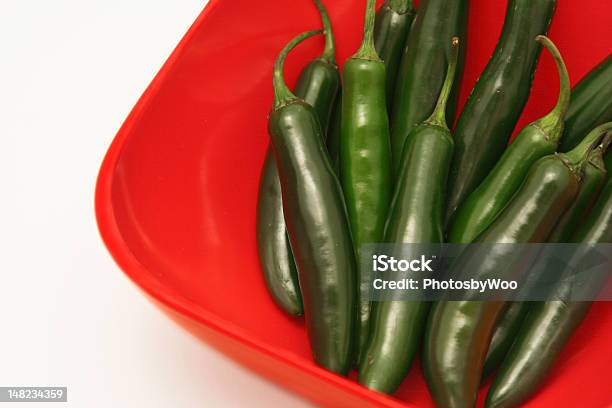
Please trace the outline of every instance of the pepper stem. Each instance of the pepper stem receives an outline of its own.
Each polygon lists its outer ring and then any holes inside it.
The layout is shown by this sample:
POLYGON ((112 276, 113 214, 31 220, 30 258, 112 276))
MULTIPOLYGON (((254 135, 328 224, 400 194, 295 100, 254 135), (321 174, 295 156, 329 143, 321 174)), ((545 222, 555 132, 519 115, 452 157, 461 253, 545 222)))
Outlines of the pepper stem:
POLYGON ((609 132, 612 132, 612 122, 608 122, 593 129, 574 149, 569 152, 562 154, 569 162, 570 164, 580 166, 587 161, 591 152, 598 147, 609 132))
POLYGON ((553 141, 558 142, 563 133, 565 122, 565 118, 569 105, 571 93, 569 75, 567 69, 560 52, 553 42, 547 36, 538 35, 535 40, 543 45, 551 54, 554 59, 558 72, 560 82, 559 95, 557 103, 554 109, 548 114, 534 123, 553 141))
POLYGON ((412 0, 386 0, 383 6, 385 6, 399 14, 405 14, 415 9, 413 5, 412 0))
POLYGON ((451 43, 451 53, 449 61, 445 80, 442 87, 435 109, 431 115, 425 122, 425 123, 442 127, 448 128, 446 120, 446 110, 447 102, 453 86, 456 70, 458 57, 459 45, 460 41, 458 37, 453 37, 451 43))
POLYGON ((376 11, 375 7, 376 5, 376 0, 367 0, 363 36, 362 42, 360 47, 356 54, 353 56, 354 58, 376 60, 381 60, 375 48, 374 37, 374 31, 376 11))
POLYGON ((332 64, 336 64, 335 57, 335 41, 332 29, 331 21, 326 9, 323 4, 321 0, 314 0, 315 5, 319 11, 324 29, 325 39, 325 47, 323 52, 320 58, 332 64))
POLYGON ((274 65, 273 78, 274 100, 274 108, 277 109, 284 105, 285 105, 297 98, 286 85, 283 69, 286 58, 290 51, 294 49, 299 44, 305 40, 316 35, 323 33, 323 30, 315 30, 302 33, 294 38, 282 49, 277 58, 274 65))

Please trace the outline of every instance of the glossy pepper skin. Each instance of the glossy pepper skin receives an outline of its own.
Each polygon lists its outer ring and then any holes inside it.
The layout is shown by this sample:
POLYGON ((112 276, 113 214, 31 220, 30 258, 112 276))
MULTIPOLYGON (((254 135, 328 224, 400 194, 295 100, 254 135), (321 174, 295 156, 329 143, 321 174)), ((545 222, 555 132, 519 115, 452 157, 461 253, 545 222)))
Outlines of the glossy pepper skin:
POLYGON ((370 280, 360 262, 361 246, 367 243, 377 243, 382 241, 386 215, 391 197, 392 182, 390 142, 388 120, 385 102, 385 63, 378 57, 374 47, 373 32, 375 13, 375 0, 368 0, 363 40, 361 47, 345 64, 343 70, 343 91, 341 124, 340 171, 342 185, 347 205, 355 252, 357 256, 358 281, 360 285, 357 354, 357 359, 365 345, 369 331, 370 303, 366 296, 370 280))
POLYGON ((496 163, 505 150, 507 143, 527 101, 541 49, 540 44, 532 40, 538 35, 546 34, 554 12, 556 0, 509 0, 503 30, 492 57, 474 87, 458 120, 455 132, 456 150, 449 178, 449 191, 447 213, 447 221, 470 193, 479 185, 496 163))
POLYGON ((287 234, 282 208, 281 187, 272 148, 270 146, 264 162, 259 188, 256 223, 256 231, 259 257, 265 282, 268 290, 276 304, 284 311, 290 315, 299 316, 303 314, 302 296, 300 291, 297 273, 287 234))
MULTIPOLYGON (((559 354, 575 330, 580 324, 590 308, 591 302, 568 302, 557 300, 556 301, 538 302, 530 312, 490 389, 484 406, 491 408, 518 407, 527 400, 543 383, 557 359, 559 354)), ((612 243, 612 182, 608 180, 597 202, 589 216, 573 237, 573 242, 592 243, 612 243)), ((562 293, 564 288, 559 289, 562 293)))
MULTIPOLYGON (((431 393, 437 406, 447 408, 474 407, 486 354, 496 322, 504 307, 504 302, 500 301, 440 301, 434 305, 430 314, 426 331, 423 358, 423 370, 431 393)), ((531 170, 524 184, 508 206, 491 226, 478 238, 475 242, 506 243, 539 242, 544 240, 552 228, 555 221, 569 205, 577 193, 579 186, 579 176, 571 172, 567 165, 559 159, 549 156, 538 161, 531 170)), ((483 264, 490 267, 503 268, 506 264, 506 259, 493 252, 483 264)))
MULTIPOLYGON (((260 262, 267 287, 278 306, 290 315, 299 316, 303 314, 303 308, 297 273, 286 230, 282 208, 281 188, 271 146, 267 153, 261 175, 258 198, 256 232, 260 262)), ((327 129, 327 125, 340 83, 340 76, 335 60, 335 50, 334 39, 328 15, 320 1, 314 0, 319 9, 326 32, 326 45, 322 54, 311 62, 302 70, 295 88, 295 94, 313 107, 317 113, 323 129, 327 129)))
MULTIPOLYGON (((439 407, 474 407, 485 358, 496 322, 504 308, 504 301, 463 301, 440 301, 435 304, 429 316, 423 355, 423 371, 434 400, 439 407)), ((581 179, 589 154, 598 144, 603 135, 592 133, 575 149, 567 154, 546 156, 533 165, 524 183, 493 224, 478 237, 475 242, 488 243, 519 243, 544 242, 563 213, 569 208, 579 192, 581 179)), ((490 277, 491 271, 504 270, 509 267, 507 251, 495 248, 489 252, 484 260, 480 257, 470 257, 469 251, 465 251, 466 256, 462 255, 459 262, 460 268, 454 271, 456 275, 461 273, 461 268, 480 278, 490 277), (471 258, 477 261, 470 263, 471 258)))
POLYGON ((532 303, 530 302, 511 302, 505 306, 498 321, 495 325, 494 331, 487 352, 483 368, 482 381, 486 380, 492 373, 500 365, 514 341, 519 330, 523 323, 532 303))
POLYGON ((284 217, 298 271, 303 298, 306 326, 314 359, 317 364, 331 371, 346 375, 351 363, 356 301, 355 261, 349 224, 340 184, 334 173, 324 145, 321 126, 314 109, 291 93, 285 84, 282 69, 285 57, 289 50, 302 40, 321 31, 303 33, 288 44, 276 61, 274 75, 275 103, 269 117, 269 131, 272 141, 281 184, 284 217))
MULTIPOLYGON (((380 58, 384 61, 386 70, 386 88, 387 112, 389 116, 396 77, 408 32, 414 18, 414 10, 411 0, 386 0, 378 11, 375 22, 374 35, 375 47, 380 58)), ((331 159, 335 169, 339 173, 340 152, 342 97, 340 89, 332 115, 327 144, 331 159)))
POLYGON ((315 110, 320 121, 325 138, 327 138, 328 128, 332 111, 336 101, 340 85, 340 75, 335 56, 335 42, 330 19, 325 8, 320 0, 313 0, 320 13, 325 32, 325 47, 323 52, 320 56, 309 63, 301 72, 294 90, 295 94, 311 105, 315 110))
MULTIPOLYGON (((536 38, 551 52, 557 66, 560 82, 560 89, 557 104, 549 114, 525 127, 517 136, 485 179, 467 198, 455 213, 449 229, 448 240, 455 243, 470 243, 495 220, 522 184, 531 166, 539 159, 555 152, 564 127, 564 120, 568 107, 570 95, 569 75, 559 51, 551 41, 542 35, 536 38)), ((497 368, 510 347, 529 307, 529 302, 513 302, 505 307, 495 327, 484 363, 482 379, 487 378, 493 370, 497 368)))
POLYGON ((386 0, 380 8, 376 16, 374 35, 375 47, 379 57, 384 61, 386 69, 386 87, 387 109, 390 113, 393 98, 393 94, 397 73, 410 27, 414 18, 415 11, 412 4, 412 0, 386 0))
POLYGON ((560 150, 567 151, 576 146, 584 135, 597 126, 612 121, 612 53, 590 72, 573 88, 572 92, 570 108, 566 120, 566 127, 564 135, 561 141, 560 150))
POLYGON ((607 173, 603 157, 608 149, 609 138, 597 148, 592 151, 587 164, 585 168, 580 191, 576 199, 572 205, 559 220, 553 231, 549 237, 547 242, 556 243, 569 243, 581 222, 586 219, 599 194, 605 183, 607 173))
POLYGON ((470 243, 491 224, 507 204, 523 182, 530 168, 538 159, 556 152, 559 140, 563 132, 565 115, 567 111, 570 98, 570 86, 568 73, 559 51, 549 39, 540 35, 536 40, 545 46, 552 54, 556 62, 560 80, 560 90, 557 104, 549 114, 525 127, 516 137, 513 142, 505 151, 491 171, 482 182, 466 199, 460 206, 454 215, 448 231, 448 241, 455 243, 470 243))
MULTIPOLYGON (((454 38, 448 73, 437 105, 431 117, 414 129, 407 139, 402 160, 401 169, 385 227, 385 243, 442 243, 443 231, 444 197, 446 189, 446 180, 453 149, 452 137, 445 120, 446 102, 451 91, 456 69, 459 39, 454 38)), ((386 301, 376 303, 373 314, 370 338, 359 368, 359 382, 369 388, 390 394, 397 389, 408 372, 420 342, 429 305, 425 302, 386 301)))
POLYGON ((465 58, 467 39, 468 0, 421 0, 402 57, 396 80, 391 119, 392 150, 395 175, 399 175, 399 168, 405 141, 413 128, 428 118, 434 108, 446 74, 449 56, 451 51, 450 42, 453 37, 461 38, 462 45, 457 68, 457 75, 447 107, 446 116, 447 123, 454 123, 455 111, 465 58))
MULTIPOLYGON (((582 177, 580 190, 575 200, 558 221, 546 242, 551 243, 565 243, 570 242, 573 235, 582 220, 586 219, 605 182, 607 173, 603 161, 603 156, 608 148, 609 138, 604 143, 591 152, 582 177)), ((512 302, 503 313, 495 329, 487 354, 483 371, 483 379, 488 377, 501 363, 512 345, 533 302, 512 302)), ((540 276, 547 270, 549 259, 545 256, 537 258, 535 263, 529 270, 529 274, 535 277, 540 276)))
POLYGON ((337 96, 335 105, 332 112, 327 141, 327 147, 331 162, 336 174, 340 174, 340 156, 341 134, 342 101, 342 89, 340 88, 337 96))
POLYGON ((590 306, 590 302, 580 302, 569 304, 559 301, 535 305, 528 314, 519 334, 506 359, 513 362, 504 362, 494 381, 487 397, 486 407, 494 408, 509 407, 519 407, 522 401, 532 394, 541 384, 545 375, 556 360, 564 345, 586 315, 590 306), (524 380, 518 380, 519 373, 521 369, 520 375, 524 380), (533 347, 532 351, 524 350, 533 347))

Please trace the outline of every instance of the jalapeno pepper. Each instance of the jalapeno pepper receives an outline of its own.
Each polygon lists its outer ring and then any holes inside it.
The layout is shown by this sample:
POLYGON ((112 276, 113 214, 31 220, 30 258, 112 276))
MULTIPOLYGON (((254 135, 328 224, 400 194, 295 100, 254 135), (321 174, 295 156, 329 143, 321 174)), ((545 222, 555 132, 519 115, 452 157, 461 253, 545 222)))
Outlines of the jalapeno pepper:
MULTIPOLYGON (((610 139, 606 139, 602 144, 590 154, 588 162, 585 168, 580 190, 574 202, 559 220, 547 239, 548 243, 564 243, 570 240, 581 220, 586 219, 591 208, 597 198, 606 178, 606 171, 603 161, 603 155, 607 150, 610 139)), ((512 302, 504 312, 496 326, 487 354, 483 371, 483 379, 489 376, 492 371, 498 367, 510 348, 533 302, 512 302)), ((529 271, 530 276, 536 277, 542 275, 547 269, 549 260, 545 255, 538 258, 529 271)))
POLYGON ((510 302, 504 308, 498 322, 495 325, 495 327, 484 362, 482 378, 483 381, 489 377, 494 370, 498 368, 512 345, 530 307, 532 302, 510 302))
POLYGON ((355 260, 347 214, 340 184, 333 171, 323 140, 323 132, 315 110, 308 104, 294 95, 286 86, 282 70, 286 54, 299 42, 321 31, 303 33, 285 47, 276 61, 274 71, 274 86, 275 102, 269 117, 269 129, 280 179, 284 217, 298 272, 303 297, 306 326, 315 362, 325 368, 341 374, 346 374, 352 361, 352 348, 356 300, 355 260))
POLYGON ((397 76, 392 110, 391 123, 392 150, 395 175, 399 176, 399 168, 405 141, 413 128, 427 119, 436 105, 436 101, 443 84, 451 48, 449 40, 454 37, 461 38, 464 45, 461 49, 457 67, 457 78, 454 83, 447 107, 446 115, 447 123, 454 123, 456 105, 465 57, 468 10, 468 0, 421 0, 403 53, 397 76))
POLYGON ((565 132, 561 142, 560 151, 568 151, 578 144, 583 136, 592 129, 601 124, 612 121, 612 53, 589 73, 573 88, 572 93, 570 107, 567 115, 565 132))
POLYGON ((449 193, 447 209, 447 221, 470 193, 479 185, 496 163, 505 150, 509 138, 521 114, 529 95, 541 48, 540 44, 533 41, 536 35, 546 35, 555 8, 556 0, 509 0, 502 34, 491 59, 476 84, 458 120, 455 132, 456 149, 449 179, 449 193))
POLYGON ((523 325, 507 357, 508 363, 504 362, 489 391, 485 407, 491 408, 512 407, 519 407, 542 383, 544 378, 568 339, 586 315, 590 306, 590 302, 578 302, 569 305, 561 301, 553 301, 535 305, 529 312, 523 325), (529 362, 523 360, 529 355, 529 362))
POLYGON ((450 225, 448 237, 449 242, 460 243, 470 243, 494 221, 520 186, 530 168, 537 160, 556 151, 559 140, 563 132, 565 115, 567 111, 570 97, 570 86, 568 73, 559 51, 549 39, 543 36, 538 36, 535 40, 545 45, 555 59, 560 79, 560 90, 557 104, 549 114, 525 127, 517 136, 485 179, 466 199, 456 212, 450 225))
MULTIPOLYGON (((485 406, 491 408, 514 407, 521 405, 541 386, 566 343, 585 317, 592 302, 569 302, 561 300, 552 300, 545 302, 539 302, 532 307, 487 395, 485 406)), ((571 239, 575 242, 590 243, 612 243, 612 180, 608 180, 598 200, 586 221, 571 239)), ((557 290, 563 294, 565 283, 557 290)), ((606 282, 593 282, 597 285, 606 282)))
MULTIPOLYGON (((281 189, 271 146, 266 156, 260 182, 258 198, 256 232, 260 262, 268 290, 279 307, 289 314, 298 316, 303 314, 303 308, 297 273, 286 232, 282 209, 281 189)), ((327 129, 327 124, 339 86, 340 78, 335 59, 335 45, 329 17, 320 0, 315 0, 325 28, 326 44, 323 53, 307 65, 301 73, 294 92, 313 107, 317 113, 323 129, 327 129)))
POLYGON ((287 234, 282 208, 281 188, 272 148, 268 149, 262 171, 258 198, 256 228, 257 240, 260 263, 267 288, 276 304, 289 315, 299 316, 303 314, 302 296, 300 291, 297 273, 287 234))
POLYGON ((607 151, 610 142, 610 138, 605 138, 601 144, 590 154, 588 162, 585 169, 580 191, 576 199, 572 205, 560 219, 548 239, 548 242, 555 243, 564 243, 571 242, 572 237, 582 220, 586 219, 601 190, 604 185, 607 173, 603 158, 607 151))
MULTIPOLYGON (((429 119, 413 129, 406 141, 398 179, 385 228, 385 242, 394 243, 442 243, 443 231, 444 197, 446 189, 446 181, 453 149, 452 137, 445 120, 446 104, 451 91, 456 72, 459 42, 458 38, 453 38, 451 54, 447 75, 435 109, 429 119)), ((427 302, 386 301, 375 304, 370 338, 359 368, 359 382, 369 388, 388 393, 394 392, 407 374, 420 342, 428 306, 427 302)))
POLYGON ((315 110, 321 123, 324 137, 327 138, 328 126, 337 95, 340 84, 340 74, 336 63, 335 48, 335 42, 330 19, 328 13, 320 0, 313 0, 319 11, 323 25, 325 34, 325 47, 323 53, 318 57, 309 63, 301 72, 295 87, 295 94, 311 105, 315 110))
MULTIPOLYGON (((358 51, 345 64, 343 70, 343 87, 340 158, 341 168, 341 180, 346 200, 356 255, 360 258, 361 245, 367 243, 377 243, 382 241, 384 225, 391 196, 391 158, 388 120, 385 102, 385 63, 378 57, 374 44, 375 0, 368 0, 362 44, 358 51)), ((370 301, 364 296, 359 296, 358 346, 359 351, 364 347, 368 333, 370 314, 370 301)), ((369 280, 362 275, 366 272, 359 261, 357 265, 358 280, 361 284, 360 292, 367 293, 369 280)))
POLYGON ((386 69, 386 87, 387 109, 390 113, 396 78, 401 58, 410 27, 414 17, 414 9, 412 4, 412 0, 385 0, 377 13, 374 32, 375 47, 380 58, 384 61, 386 69))
MULTIPOLYGON (((386 0, 377 13, 374 29, 374 42, 379 57, 384 61, 386 69, 386 88, 387 112, 389 116, 393 97, 395 81, 408 33, 414 17, 414 10, 411 0, 386 0)), ((339 172, 340 153, 341 113, 342 109, 341 90, 338 95, 331 122, 327 145, 334 168, 339 172)))
MULTIPOLYGON (((440 301, 435 304, 429 316, 423 355, 423 370, 432 395, 437 405, 441 407, 471 407, 475 405, 484 362, 495 324, 505 305, 504 301, 440 301)), ((475 242, 512 244, 517 243, 544 242, 558 219, 571 205, 578 193, 584 168, 591 150, 595 148, 602 136, 601 132, 591 134, 574 150, 566 154, 545 156, 533 165, 524 183, 493 224, 478 237, 475 242)), ((469 252, 465 250, 467 261, 458 263, 478 277, 490 276, 491 272, 508 269, 508 257, 506 248, 493 248, 484 259, 477 257, 470 263, 469 252)))

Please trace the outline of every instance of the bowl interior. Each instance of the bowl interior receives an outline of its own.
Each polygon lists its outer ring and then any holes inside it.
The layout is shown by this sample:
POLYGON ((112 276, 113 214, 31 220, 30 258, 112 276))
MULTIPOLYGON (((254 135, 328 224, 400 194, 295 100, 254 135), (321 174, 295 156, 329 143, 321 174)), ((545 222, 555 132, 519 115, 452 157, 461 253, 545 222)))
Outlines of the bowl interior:
MULTIPOLYGON (((309 0, 294 1, 268 0, 261 2, 242 0, 216 0, 153 83, 128 124, 122 129, 123 143, 113 169, 110 199, 117 227, 126 246, 154 281, 163 287, 272 347, 290 352, 300 359, 311 360, 302 320, 287 317, 274 304, 265 289, 259 266, 255 240, 255 212, 259 175, 269 138, 266 131, 267 115, 272 101, 271 72, 273 61, 284 44, 297 33, 320 26, 316 10, 309 0)), ((550 35, 564 54, 573 83, 610 52, 609 4, 600 0, 565 0, 560 2, 550 35)), ((540 402, 572 398, 571 391, 596 369, 606 370, 612 363, 609 355, 601 356, 612 338, 612 309, 607 305, 597 305, 569 347, 551 380, 571 387, 550 387, 540 394, 540 402)), ((462 85, 461 106, 492 52, 501 29, 506 7, 489 0, 472 0, 466 71, 462 85)), ((365 1, 334 0, 326 2, 334 24, 340 65, 358 47, 365 1)), ((533 93, 521 121, 521 126, 545 113, 554 103, 559 84, 551 57, 544 55, 536 77, 533 93)), ((286 69, 288 83, 293 84, 301 67, 322 50, 323 38, 317 38, 302 44, 288 59, 286 69)), ((416 366, 397 396, 423 407, 431 404, 416 366)))

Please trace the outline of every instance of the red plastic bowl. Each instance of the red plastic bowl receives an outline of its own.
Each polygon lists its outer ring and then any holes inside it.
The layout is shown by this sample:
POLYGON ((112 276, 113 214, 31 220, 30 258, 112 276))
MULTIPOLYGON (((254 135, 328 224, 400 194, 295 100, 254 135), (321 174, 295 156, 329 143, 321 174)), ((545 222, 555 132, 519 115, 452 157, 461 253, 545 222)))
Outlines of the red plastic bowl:
MULTIPOLYGON (((272 99, 271 74, 273 59, 285 43, 299 32, 320 26, 317 14, 310 0, 231 0, 212 0, 195 22, 132 111, 111 146, 102 165, 96 190, 96 213, 101 234, 111 253, 124 272, 167 312, 199 337, 253 370, 324 406, 432 407, 417 363, 394 399, 371 391, 349 380, 325 371, 313 365, 302 320, 287 317, 277 308, 266 291, 261 277, 255 241, 255 213, 258 179, 268 141, 266 122, 272 99)), ((572 406, 605 407, 612 405, 610 368, 612 364, 612 304, 597 303, 563 355, 546 385, 527 406, 548 407, 572 406)), ((612 3, 600 0, 562 0, 559 6, 550 34, 564 54, 574 83, 610 52, 612 3)), ((467 64, 462 93, 463 103, 496 44, 506 7, 498 1, 472 0, 467 64)), ((343 62, 358 47, 365 0, 327 0, 337 36, 339 62, 343 62)), ((545 113, 555 102, 558 81, 551 58, 545 53, 521 125, 545 113)), ((321 52, 323 38, 309 41, 292 53, 285 70, 291 84, 306 61, 321 52)))

